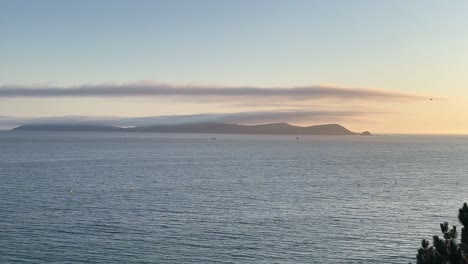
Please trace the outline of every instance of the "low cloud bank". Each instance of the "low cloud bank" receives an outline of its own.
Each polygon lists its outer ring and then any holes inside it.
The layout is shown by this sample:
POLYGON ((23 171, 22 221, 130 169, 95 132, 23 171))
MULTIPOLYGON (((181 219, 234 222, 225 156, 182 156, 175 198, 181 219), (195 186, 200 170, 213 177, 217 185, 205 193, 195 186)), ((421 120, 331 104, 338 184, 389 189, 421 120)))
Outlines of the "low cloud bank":
POLYGON ((238 87, 206 86, 199 85, 193 86, 154 84, 110 84, 86 85, 69 87, 47 86, 34 86, 0 85, 0 98, 44 98, 67 97, 106 97, 110 98, 119 97, 141 97, 145 96, 162 97, 175 96, 198 100, 202 98, 210 99, 217 98, 247 98, 252 99, 270 97, 280 98, 292 100, 333 99, 366 99, 389 100, 408 100, 427 99, 428 97, 397 92, 373 89, 347 88, 332 86, 283 87, 238 87))

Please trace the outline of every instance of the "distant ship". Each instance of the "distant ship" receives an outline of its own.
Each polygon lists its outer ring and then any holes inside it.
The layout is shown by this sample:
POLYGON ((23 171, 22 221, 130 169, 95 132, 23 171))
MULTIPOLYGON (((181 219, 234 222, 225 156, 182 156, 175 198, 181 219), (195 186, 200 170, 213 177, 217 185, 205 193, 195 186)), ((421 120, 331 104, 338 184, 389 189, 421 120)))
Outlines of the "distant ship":
POLYGON ((216 137, 212 137, 212 138, 209 139, 211 140, 216 140, 216 137))
POLYGON ((299 140, 299 139, 298 135, 296 139, 299 140))

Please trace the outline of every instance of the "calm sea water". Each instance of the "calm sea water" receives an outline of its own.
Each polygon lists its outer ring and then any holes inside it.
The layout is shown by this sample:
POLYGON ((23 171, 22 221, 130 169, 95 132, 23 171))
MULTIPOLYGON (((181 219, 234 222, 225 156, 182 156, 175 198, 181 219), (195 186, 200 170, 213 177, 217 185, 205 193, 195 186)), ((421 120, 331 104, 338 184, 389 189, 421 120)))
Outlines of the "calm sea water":
POLYGON ((383 136, 371 137, 349 136, 308 136, 296 141, 295 136, 271 136, 127 133, 88 133, 4 132, 0 133, 0 263, 406 263, 413 261, 421 240, 439 233, 439 223, 445 221, 456 223, 458 209, 468 197, 468 136, 383 136), (218 140, 208 140, 215 135, 218 140))

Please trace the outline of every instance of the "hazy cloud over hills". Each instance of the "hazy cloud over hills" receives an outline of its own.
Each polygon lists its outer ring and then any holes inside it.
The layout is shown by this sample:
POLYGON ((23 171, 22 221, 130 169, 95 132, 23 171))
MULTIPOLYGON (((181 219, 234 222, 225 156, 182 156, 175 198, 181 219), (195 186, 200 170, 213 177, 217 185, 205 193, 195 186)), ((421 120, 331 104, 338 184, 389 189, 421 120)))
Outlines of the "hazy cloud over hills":
POLYGON ((75 116, 53 117, 31 118, 0 117, 0 127, 6 128, 10 128, 21 125, 28 124, 93 124, 112 125, 125 127, 154 125, 161 124, 178 124, 191 123, 218 122, 242 124, 250 124, 276 122, 293 122, 304 120, 310 120, 309 123, 327 123, 354 118, 362 117, 374 114, 374 112, 354 111, 307 111, 285 110, 275 110, 271 111, 244 112, 232 113, 218 113, 185 115, 172 115, 144 117, 95 117, 75 116))
POLYGON ((190 85, 173 85, 142 82, 125 84, 106 84, 71 86, 37 85, 30 86, 14 85, 0 85, 0 100, 7 102, 1 107, 15 107, 40 111, 35 115, 51 116, 50 112, 41 115, 41 105, 48 110, 49 103, 61 111, 67 111, 61 116, 36 118, 0 117, 0 129, 6 129, 25 124, 53 123, 58 124, 99 124, 125 127, 164 124, 172 124, 206 122, 220 122, 240 124, 256 124, 280 122, 286 122, 298 125, 308 125, 328 123, 364 123, 375 122, 377 116, 388 112, 397 103, 404 104, 429 101, 427 96, 386 90, 357 88, 347 88, 336 86, 270 87, 242 86, 190 85), (148 117, 115 117, 129 114, 131 116, 143 115, 148 117), (14 105, 15 100, 23 103, 14 105), (102 99, 102 104, 94 104, 102 99))

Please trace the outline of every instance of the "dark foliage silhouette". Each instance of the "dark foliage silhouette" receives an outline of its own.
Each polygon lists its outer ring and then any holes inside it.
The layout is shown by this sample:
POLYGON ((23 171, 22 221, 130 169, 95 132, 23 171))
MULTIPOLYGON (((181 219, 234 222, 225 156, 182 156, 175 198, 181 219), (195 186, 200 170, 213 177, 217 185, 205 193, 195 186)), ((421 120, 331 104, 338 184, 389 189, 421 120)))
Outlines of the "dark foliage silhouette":
POLYGON ((466 203, 464 203, 462 208, 460 208, 458 218, 463 227, 461 231, 461 239, 460 243, 455 242, 458 234, 456 226, 452 226, 452 229, 447 222, 440 224, 440 226, 443 236, 442 238, 438 236, 433 236, 433 241, 431 246, 428 240, 423 239, 417 255, 417 264, 468 264, 468 207, 466 203))

